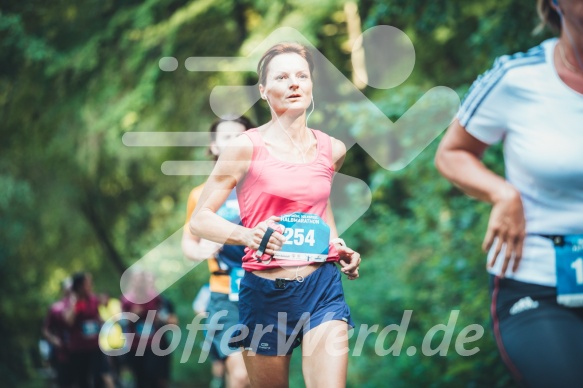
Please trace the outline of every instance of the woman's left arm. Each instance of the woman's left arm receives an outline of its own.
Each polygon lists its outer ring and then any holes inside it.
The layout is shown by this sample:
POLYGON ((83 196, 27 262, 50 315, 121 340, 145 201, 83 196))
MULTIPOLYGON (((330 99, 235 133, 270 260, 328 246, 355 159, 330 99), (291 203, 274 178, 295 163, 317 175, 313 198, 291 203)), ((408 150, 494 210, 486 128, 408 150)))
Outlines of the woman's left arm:
POLYGON ((338 232, 336 227, 330 199, 328 199, 326 211, 326 221, 327 223, 330 228, 330 237, 331 241, 336 239, 339 237, 338 232))
MULTIPOLYGON (((327 220, 330 227, 330 236, 338 252, 340 258, 339 263, 342 267, 341 271, 347 275, 349 280, 353 280, 359 277, 359 265, 361 261, 360 254, 345 245, 342 239, 338 239, 338 234, 334 219, 330 201, 329 199, 326 211, 327 220)), ((346 147, 343 142, 334 138, 331 138, 332 144, 332 160, 335 172, 339 171, 344 161, 346 152, 346 147)))

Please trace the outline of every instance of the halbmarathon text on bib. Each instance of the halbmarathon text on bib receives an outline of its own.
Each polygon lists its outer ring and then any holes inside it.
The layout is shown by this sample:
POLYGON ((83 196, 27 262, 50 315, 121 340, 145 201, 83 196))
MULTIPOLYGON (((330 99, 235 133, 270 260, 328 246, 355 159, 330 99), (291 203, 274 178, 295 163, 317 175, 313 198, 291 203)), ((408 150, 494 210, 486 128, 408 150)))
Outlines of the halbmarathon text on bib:
POLYGON ((282 215, 279 224, 285 227, 283 234, 286 240, 281 250, 277 251, 273 257, 277 259, 321 262, 326 261, 328 255, 330 236, 330 227, 324 222, 322 218, 315 214, 297 212, 289 214, 282 215))

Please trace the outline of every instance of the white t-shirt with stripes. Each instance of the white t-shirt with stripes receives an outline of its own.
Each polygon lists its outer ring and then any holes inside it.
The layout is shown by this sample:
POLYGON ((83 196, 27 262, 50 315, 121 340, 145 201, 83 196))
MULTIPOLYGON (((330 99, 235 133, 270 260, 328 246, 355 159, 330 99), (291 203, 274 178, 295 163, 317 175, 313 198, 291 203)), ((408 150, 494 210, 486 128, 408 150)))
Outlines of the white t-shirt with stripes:
MULTIPOLYGON (((472 136, 490 145, 503 140, 506 179, 518 189, 521 194, 525 213, 527 234, 521 263, 516 273, 507 272, 506 276, 519 281, 550 286, 556 286, 554 249, 551 240, 538 235, 583 234, 583 95, 568 87, 559 77, 554 66, 553 54, 557 39, 550 39, 524 53, 500 57, 491 69, 476 80, 467 95, 457 116, 460 122, 472 136)), ((491 273, 499 274, 503 259, 503 251, 491 273)), ((488 256, 493 255, 493 249, 488 256)))

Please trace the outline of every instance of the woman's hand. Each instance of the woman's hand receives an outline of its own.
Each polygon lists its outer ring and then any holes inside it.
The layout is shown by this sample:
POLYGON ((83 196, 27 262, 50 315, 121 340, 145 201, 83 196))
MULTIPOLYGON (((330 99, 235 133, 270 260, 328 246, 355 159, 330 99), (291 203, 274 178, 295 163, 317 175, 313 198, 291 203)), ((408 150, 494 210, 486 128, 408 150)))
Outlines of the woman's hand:
POLYGON ((359 267, 361 260, 359 253, 344 245, 336 244, 336 248, 338 252, 340 258, 339 263, 342 267, 341 272, 347 275, 349 280, 353 280, 359 277, 359 267))
POLYGON ((253 228, 248 230, 248 234, 246 246, 253 250, 257 250, 266 232, 268 227, 270 227, 275 230, 271 235, 265 250, 263 253, 272 256, 276 253, 275 252, 281 249, 286 240, 280 231, 282 229, 274 224, 282 219, 277 216, 271 216, 266 220, 258 224, 253 228))
POLYGON ((519 192, 512 185, 507 184, 499 197, 495 201, 490 216, 488 227, 482 247, 487 252, 495 242, 496 246, 492 259, 488 264, 489 269, 494 266, 503 247, 505 247, 505 251, 503 260, 502 268, 499 276, 504 277, 507 269, 512 259, 512 272, 516 272, 522 257, 522 252, 524 239, 526 234, 525 229, 525 220, 521 197, 519 192))
POLYGON ((63 344, 61 340, 58 336, 54 335, 51 334, 51 335, 47 337, 48 342, 55 347, 60 349, 61 348, 63 347, 63 344))

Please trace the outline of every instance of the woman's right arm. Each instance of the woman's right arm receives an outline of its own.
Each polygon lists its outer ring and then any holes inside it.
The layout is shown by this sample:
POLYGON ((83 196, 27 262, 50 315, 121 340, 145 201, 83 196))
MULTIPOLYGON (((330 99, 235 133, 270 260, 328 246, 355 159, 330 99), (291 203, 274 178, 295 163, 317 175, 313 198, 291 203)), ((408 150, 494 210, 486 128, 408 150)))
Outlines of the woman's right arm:
POLYGON ((439 146, 435 160, 436 167, 442 175, 467 194, 493 205, 487 231, 483 243, 483 249, 488 251, 495 241, 496 249, 489 266, 494 266, 502 247, 506 247, 504 260, 500 276, 504 275, 512 258, 514 272, 517 268, 522 256, 522 247, 525 234, 525 226, 524 213, 520 193, 507 181, 490 170, 481 162, 481 158, 488 145, 480 141, 468 133, 456 118, 448 129, 439 146))
MULTIPOLYGON (((222 244, 237 245, 244 245, 252 249, 257 249, 268 227, 268 223, 280 221, 278 217, 273 216, 252 228, 247 228, 230 222, 219 216, 217 212, 238 182, 242 181, 250 167, 253 153, 253 144, 247 136, 242 135, 232 140, 222 153, 206 183, 189 223, 189 229, 192 234, 201 238, 222 244)), ((265 253, 272 255, 276 250, 280 249, 285 240, 281 234, 276 231, 271 236, 265 253)))

